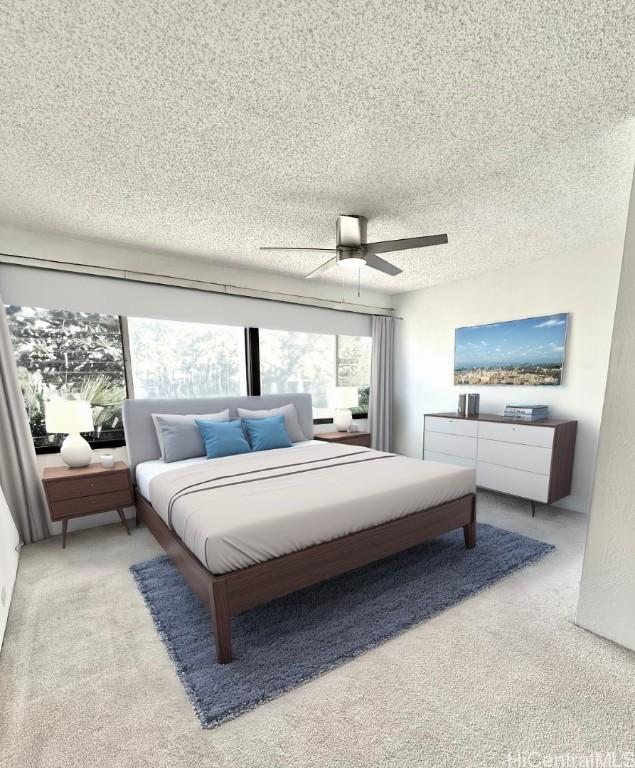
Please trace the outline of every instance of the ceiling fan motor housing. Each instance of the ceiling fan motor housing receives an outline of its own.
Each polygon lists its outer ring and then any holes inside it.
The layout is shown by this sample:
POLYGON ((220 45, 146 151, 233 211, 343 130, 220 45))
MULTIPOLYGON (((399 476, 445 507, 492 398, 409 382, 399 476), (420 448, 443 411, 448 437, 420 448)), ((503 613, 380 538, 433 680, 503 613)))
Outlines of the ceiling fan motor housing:
POLYGON ((358 215, 341 215, 337 217, 336 226, 336 239, 337 261, 342 262, 350 259, 361 260, 365 260, 365 248, 363 247, 367 239, 367 221, 366 217, 358 215))

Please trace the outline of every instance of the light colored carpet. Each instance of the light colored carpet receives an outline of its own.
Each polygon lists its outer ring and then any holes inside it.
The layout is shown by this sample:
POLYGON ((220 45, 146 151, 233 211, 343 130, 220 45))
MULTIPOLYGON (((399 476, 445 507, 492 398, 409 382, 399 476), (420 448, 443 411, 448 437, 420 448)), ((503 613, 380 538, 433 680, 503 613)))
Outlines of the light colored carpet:
POLYGON ((58 538, 27 547, 22 554, 19 577, 0 663, 0 764, 7 768, 30 766, 178 767, 327 766, 506 766, 508 751, 536 750, 541 755, 634 749, 635 740, 635 655, 573 625, 586 521, 582 515, 542 507, 532 521, 527 504, 491 494, 480 494, 478 519, 556 544, 559 549, 544 560, 361 657, 213 731, 202 731, 127 569, 130 564, 160 552, 147 529, 135 530, 129 539, 118 525, 72 533, 64 553, 58 538))

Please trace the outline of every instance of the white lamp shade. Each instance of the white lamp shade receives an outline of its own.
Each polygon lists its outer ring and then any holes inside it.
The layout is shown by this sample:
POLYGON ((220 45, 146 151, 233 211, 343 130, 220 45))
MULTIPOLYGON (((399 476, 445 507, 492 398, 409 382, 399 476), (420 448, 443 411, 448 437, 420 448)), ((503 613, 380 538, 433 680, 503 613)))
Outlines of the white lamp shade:
POLYGON ((359 404, 359 400, 358 389, 355 387, 334 387, 329 394, 329 404, 332 409, 348 409, 357 407, 359 404))
POLYGON ((94 429, 91 404, 87 401, 77 400, 56 399, 46 403, 45 414, 46 429, 48 433, 60 433, 69 434, 83 432, 89 432, 94 429))

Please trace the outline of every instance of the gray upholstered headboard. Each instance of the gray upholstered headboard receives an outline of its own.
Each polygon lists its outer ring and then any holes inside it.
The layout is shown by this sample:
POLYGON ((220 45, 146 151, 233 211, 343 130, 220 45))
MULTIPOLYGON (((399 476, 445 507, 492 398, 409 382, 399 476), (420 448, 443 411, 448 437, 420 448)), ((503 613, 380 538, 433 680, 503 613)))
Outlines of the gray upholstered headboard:
POLYGON ((290 393, 258 396, 243 396, 188 399, 137 399, 125 400, 123 404, 123 421, 130 468, 134 479, 136 465, 142 462, 160 458, 160 450, 151 414, 156 413, 185 414, 202 414, 219 412, 229 408, 231 417, 238 417, 237 408, 241 407, 253 410, 274 408, 290 403, 295 405, 302 430, 308 439, 312 439, 313 429, 312 402, 310 393, 290 393))

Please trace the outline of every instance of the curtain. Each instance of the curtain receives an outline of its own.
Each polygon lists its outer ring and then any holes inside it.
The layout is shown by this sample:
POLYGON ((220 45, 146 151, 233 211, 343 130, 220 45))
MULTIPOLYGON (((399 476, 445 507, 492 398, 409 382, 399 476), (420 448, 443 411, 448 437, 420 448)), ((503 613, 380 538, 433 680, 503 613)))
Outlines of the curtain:
POLYGON ((18 380, 18 376, 3 303, 0 296, 0 484, 2 488, 22 542, 26 544, 48 537, 50 530, 47 507, 24 403, 18 380))
POLYGON ((394 344, 394 318, 385 316, 373 316, 371 322, 372 342, 371 374, 369 408, 369 429, 372 434, 372 448, 377 450, 390 451, 392 443, 393 370, 394 344))

